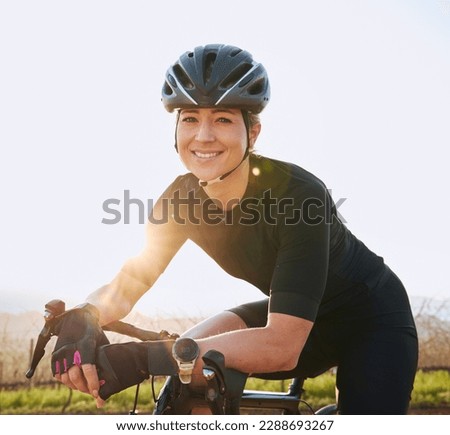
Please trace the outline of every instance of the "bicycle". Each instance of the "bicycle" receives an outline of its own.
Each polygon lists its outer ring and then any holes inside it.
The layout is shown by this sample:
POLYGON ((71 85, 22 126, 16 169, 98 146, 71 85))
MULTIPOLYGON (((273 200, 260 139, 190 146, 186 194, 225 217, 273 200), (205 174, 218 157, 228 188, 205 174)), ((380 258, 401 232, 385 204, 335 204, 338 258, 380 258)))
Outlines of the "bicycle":
MULTIPOLYGON (((316 411, 302 398, 304 379, 300 378, 292 378, 287 392, 280 392, 252 390, 245 389, 247 374, 226 368, 223 355, 217 351, 211 350, 203 356, 203 373, 207 386, 204 392, 192 391, 184 384, 179 381, 178 376, 168 376, 157 398, 155 394, 154 377, 152 377, 152 388, 155 405, 153 415, 181 415, 190 414, 198 408, 208 408, 212 414, 269 414, 294 415, 304 413, 299 409, 302 404, 307 408, 310 414, 321 415, 330 415, 337 414, 337 404, 331 404, 323 407, 316 411)), ((25 374, 30 380, 45 352, 45 347, 51 337, 55 335, 54 330, 57 322, 65 312, 65 302, 58 300, 52 300, 46 304, 44 316, 45 322, 37 340, 29 370, 25 374)), ((170 333, 164 330, 159 332, 142 329, 122 321, 115 321, 103 327, 104 330, 114 332, 144 341, 176 339, 179 335, 170 333)), ((140 385, 137 384, 134 405, 130 414, 137 414, 136 410, 140 385)))

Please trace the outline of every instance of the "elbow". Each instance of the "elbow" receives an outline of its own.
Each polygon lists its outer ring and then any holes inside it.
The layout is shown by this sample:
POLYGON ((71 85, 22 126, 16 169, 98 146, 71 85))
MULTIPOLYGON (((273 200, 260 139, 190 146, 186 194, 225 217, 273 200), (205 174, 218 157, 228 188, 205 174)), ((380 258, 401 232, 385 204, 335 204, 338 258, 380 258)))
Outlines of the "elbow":
POLYGON ((300 340, 296 341, 291 339, 286 340, 280 339, 279 333, 269 341, 272 343, 267 348, 267 354, 273 356, 270 358, 271 364, 271 371, 278 372, 285 372, 294 370, 298 364, 300 356, 304 346, 304 341, 300 340))
POLYGON ((270 372, 284 372, 293 370, 297 367, 300 354, 300 350, 296 346, 292 346, 292 343, 285 345, 278 343, 276 343, 267 354, 273 355, 270 361, 270 372))
POLYGON ((288 315, 277 313, 270 313, 268 323, 265 328, 267 335, 268 350, 270 349, 274 364, 274 371, 282 371, 286 372, 294 370, 298 364, 299 358, 303 349, 312 327, 313 323, 308 320, 288 315))
POLYGON ((283 357, 279 362, 279 367, 275 370, 278 371, 289 371, 293 370, 297 367, 299 358, 299 354, 298 353, 284 352, 284 351, 280 353, 284 356, 283 357))

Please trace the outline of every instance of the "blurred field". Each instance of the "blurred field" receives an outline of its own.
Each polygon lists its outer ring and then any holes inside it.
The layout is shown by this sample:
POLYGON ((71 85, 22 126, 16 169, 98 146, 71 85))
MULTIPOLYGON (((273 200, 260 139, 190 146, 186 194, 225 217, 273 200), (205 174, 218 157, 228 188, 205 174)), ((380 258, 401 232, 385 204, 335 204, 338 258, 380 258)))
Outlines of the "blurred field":
MULTIPOLYGON (((134 404, 135 386, 110 398, 104 408, 97 409, 92 399, 86 395, 76 392, 71 393, 68 389, 55 384, 52 386, 42 387, 20 388, 13 390, 2 390, 1 395, 1 409, 0 414, 97 414, 127 414, 134 404)), ((429 372, 418 371, 411 404, 410 414, 425 413, 431 414, 440 413, 450 414, 450 372, 441 370, 429 372)), ((335 401, 335 375, 330 372, 313 379, 308 379, 305 383, 305 390, 304 399, 315 410, 335 401)), ((138 406, 138 410, 142 413, 151 413, 154 405, 150 382, 146 382, 141 385, 138 406)), ((274 391, 286 391, 288 381, 265 381, 251 378, 246 386, 251 389, 262 389, 274 391)), ((155 389, 157 393, 163 382, 157 380, 155 389)), ((306 405, 302 405, 303 413, 308 414, 309 410, 306 405)))
MULTIPOLYGON (((43 319, 41 313, 34 312, 16 315, 0 313, 0 414, 96 414, 100 413, 126 414, 134 402, 134 387, 111 398, 104 409, 98 411, 90 398, 76 392, 69 396, 69 390, 60 387, 52 380, 49 360, 54 341, 48 344, 46 353, 31 382, 24 375, 28 367, 35 341, 43 325, 43 319)), ((450 322, 444 319, 449 309, 449 301, 437 302, 424 300, 420 306, 416 307, 415 316, 418 329, 420 346, 419 363, 420 370, 417 375, 412 400, 412 413, 450 413, 450 322)), ((304 398, 316 409, 334 401, 334 391, 335 378, 331 372, 314 379, 308 379, 305 384, 306 392, 304 398)), ((126 320, 138 326, 157 331, 164 329, 174 332, 182 332, 202 319, 150 319, 138 313, 132 313, 126 320)), ((250 379, 248 389, 270 389, 276 391, 285 391, 289 381, 279 382, 250 379)), ((141 391, 139 408, 149 413, 153 407, 153 401, 149 383, 145 382, 141 391)), ((111 341, 125 341, 130 339, 108 332, 111 341)))

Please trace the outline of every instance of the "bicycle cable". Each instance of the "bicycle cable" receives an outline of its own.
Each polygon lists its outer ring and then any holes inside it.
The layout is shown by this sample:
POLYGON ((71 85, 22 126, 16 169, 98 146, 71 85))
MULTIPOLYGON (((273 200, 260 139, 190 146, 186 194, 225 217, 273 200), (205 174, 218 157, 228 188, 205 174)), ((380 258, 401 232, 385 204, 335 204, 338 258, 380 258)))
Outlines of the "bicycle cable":
POLYGON ((131 415, 136 415, 137 412, 136 412, 138 401, 139 391, 140 387, 140 383, 136 385, 135 399, 134 400, 133 409, 128 413, 131 415))
POLYGON ((300 403, 301 403, 305 404, 311 413, 311 414, 315 414, 314 410, 313 409, 305 400, 301 399, 300 398, 300 403))
POLYGON ((151 377, 151 386, 153 398, 155 404, 157 404, 158 400, 155 393, 155 389, 154 378, 156 377, 152 376, 151 377))

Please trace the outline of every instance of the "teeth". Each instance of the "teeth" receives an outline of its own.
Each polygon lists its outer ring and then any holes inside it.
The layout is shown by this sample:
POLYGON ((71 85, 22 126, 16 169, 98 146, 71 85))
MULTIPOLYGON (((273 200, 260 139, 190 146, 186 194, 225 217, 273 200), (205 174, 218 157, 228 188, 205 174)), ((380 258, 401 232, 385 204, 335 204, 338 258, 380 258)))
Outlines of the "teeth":
POLYGON ((220 154, 218 153, 220 152, 206 153, 200 153, 202 152, 195 151, 194 153, 197 157, 202 158, 210 158, 215 157, 220 154))

